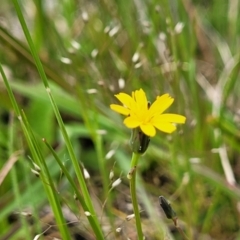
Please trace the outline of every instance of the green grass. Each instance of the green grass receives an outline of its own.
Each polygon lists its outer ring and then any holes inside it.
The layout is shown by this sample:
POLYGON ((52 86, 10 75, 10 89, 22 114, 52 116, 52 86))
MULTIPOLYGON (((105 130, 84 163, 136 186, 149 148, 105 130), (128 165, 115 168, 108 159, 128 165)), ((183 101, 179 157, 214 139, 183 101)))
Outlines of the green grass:
POLYGON ((183 239, 182 235, 174 228, 174 223, 163 214, 158 201, 160 194, 169 200, 179 219, 179 225, 189 239, 240 239, 238 203, 240 198, 239 178, 240 100, 239 66, 240 6, 239 1, 163 1, 85 1, 79 2, 68 0, 50 4, 46 1, 20 1, 20 10, 16 0, 3 2, 1 7, 0 40, 0 51, 1 75, 5 75, 4 81, 0 81, 0 176, 3 180, 0 184, 0 239, 32 239, 50 226, 56 237, 70 240, 76 232, 88 239, 121 239, 134 238, 137 231, 133 220, 128 221, 124 218, 133 211, 128 209, 130 192, 127 174, 130 170, 131 152, 128 142, 131 132, 122 123, 123 118, 109 109, 109 105, 116 102, 114 94, 121 92, 130 93, 138 88, 143 88, 152 103, 159 94, 168 93, 176 99, 169 111, 187 116, 187 122, 171 135, 158 132, 157 136, 152 138, 146 154, 139 159, 137 186, 143 232, 150 239, 183 239), (55 220, 45 221, 45 208, 51 206, 55 220), (27 25, 23 29, 17 15, 22 13, 27 25), (7 172, 5 166, 11 163, 17 151, 18 159, 7 172), (117 188, 111 189, 112 183, 119 178, 123 180, 117 188), (182 22, 185 26, 177 33, 175 26, 182 22), (90 179, 84 179, 83 168, 90 173, 90 179), (125 86, 119 85, 119 79, 124 79, 125 86), (133 62, 134 53, 139 54, 139 58, 133 62), (113 178, 108 178, 111 171, 115 172, 113 178), (39 173, 33 162, 42 169, 39 173), (87 13, 89 18, 84 20, 82 16, 87 13), (116 232, 118 227, 122 228, 121 234, 116 232), (106 157, 111 150, 115 154, 106 157), (37 177, 30 169, 36 170, 37 177), (27 211, 32 216, 25 216, 27 211))

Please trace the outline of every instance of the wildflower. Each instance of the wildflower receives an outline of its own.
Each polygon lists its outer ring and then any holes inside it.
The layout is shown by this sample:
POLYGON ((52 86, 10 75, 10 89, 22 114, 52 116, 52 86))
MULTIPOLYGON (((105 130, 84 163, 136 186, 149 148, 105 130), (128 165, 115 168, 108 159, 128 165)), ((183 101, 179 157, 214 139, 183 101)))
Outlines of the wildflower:
POLYGON ((114 96, 124 105, 111 104, 110 107, 113 110, 123 115, 127 116, 124 121, 124 123, 127 127, 131 129, 140 128, 143 134, 147 136, 152 137, 156 135, 156 128, 161 131, 167 133, 173 133, 176 129, 175 123, 184 124, 186 119, 183 115, 165 113, 164 115, 163 113, 166 109, 170 107, 174 100, 169 94, 165 94, 161 96, 158 96, 151 106, 150 105, 147 100, 145 92, 141 89, 132 92, 132 96, 125 93, 120 93, 114 96))

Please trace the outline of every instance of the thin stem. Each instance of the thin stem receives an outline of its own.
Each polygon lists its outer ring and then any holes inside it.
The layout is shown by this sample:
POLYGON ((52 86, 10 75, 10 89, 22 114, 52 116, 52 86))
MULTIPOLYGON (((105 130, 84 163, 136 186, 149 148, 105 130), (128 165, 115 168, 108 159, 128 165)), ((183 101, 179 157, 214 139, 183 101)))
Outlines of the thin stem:
POLYGON ((189 239, 184 232, 180 226, 178 226, 178 221, 177 217, 174 221, 174 219, 172 219, 174 223, 175 226, 181 235, 182 235, 183 239, 188 240, 189 240, 189 239))
MULTIPOLYGON (((18 0, 12 0, 17 14, 30 49, 40 76, 45 87, 55 114, 57 120, 63 136, 71 159, 76 173, 77 178, 79 182, 84 200, 95 222, 96 227, 98 228, 97 230, 100 234, 101 230, 101 227, 94 208, 93 203, 86 184, 83 174, 79 166, 79 163, 74 152, 73 148, 66 130, 58 108, 56 103, 51 92, 45 72, 33 42, 29 31, 22 13, 19 2, 18 0)), ((97 238, 100 239, 104 239, 103 234, 102 232, 101 234, 101 238, 97 238)))
MULTIPOLYGON (((88 207, 83 198, 78 188, 70 174, 56 153, 48 142, 43 138, 42 140, 46 145, 53 155, 58 164, 68 180, 70 184, 74 190, 78 200, 79 200, 85 212, 89 212, 89 211, 88 207)), ((102 232, 94 218, 95 217, 91 215, 87 215, 89 221, 91 226, 94 231, 96 235, 97 239, 104 239, 103 233, 102 232)))
MULTIPOLYGON (((11 102, 20 122, 22 128, 27 141, 29 146, 30 151, 33 157, 39 166, 41 166, 41 162, 45 162, 43 161, 39 161, 42 156, 38 146, 32 133, 31 129, 23 112, 20 112, 19 108, 11 88, 4 72, 1 63, 0 64, 0 72, 2 76, 10 98, 11 102)), ((50 188, 49 185, 43 184, 45 185, 43 185, 47 193, 48 198, 51 206, 53 210, 57 224, 58 224, 60 232, 64 239, 71 239, 71 237, 62 213, 60 204, 58 199, 58 195, 55 191, 51 191, 55 188, 54 187, 50 188)), ((44 174, 42 173, 43 176, 46 172, 44 170, 44 174)), ((52 182, 48 180, 49 184, 50 183, 52 182)), ((45 170, 48 170, 46 167, 45 170)))
POLYGON ((53 179, 52 178, 49 170, 45 160, 40 149, 36 139, 31 128, 30 129, 29 123, 24 112, 22 110, 21 115, 21 119, 23 130, 25 134, 26 138, 27 141, 32 154, 33 155, 35 160, 41 168, 41 172, 39 172, 41 180, 42 180, 44 188, 47 193, 47 196, 55 217, 57 224, 58 227, 63 239, 71 239, 71 236, 68 228, 62 211, 61 204, 59 196, 59 194, 56 190, 53 179))
MULTIPOLYGON (((13 165, 10 172, 12 187, 13 185, 13 192, 14 196, 16 199, 18 211, 21 212, 22 207, 21 200, 21 195, 20 184, 19 186, 17 171, 20 169, 18 168, 17 170, 16 164, 13 164, 13 165)), ((14 146, 14 137, 16 133, 15 134, 14 121, 14 115, 11 111, 10 115, 9 128, 8 132, 9 134, 9 142, 8 146, 9 156, 9 160, 12 158, 17 158, 20 156, 17 156, 17 151, 13 156, 14 146)), ((23 231, 27 231, 28 229, 28 225, 26 219, 22 216, 24 215, 20 214, 20 221, 23 227, 23 231)), ((26 239, 31 239, 30 235, 28 235, 27 234, 26 239)))
POLYGON ((131 163, 131 167, 128 177, 130 180, 130 189, 132 201, 134 212, 136 224, 137 232, 138 236, 138 240, 143 240, 144 238, 142 231, 141 223, 140 214, 138 207, 138 203, 136 193, 136 169, 138 161, 138 160, 140 156, 139 154, 133 153, 131 163))

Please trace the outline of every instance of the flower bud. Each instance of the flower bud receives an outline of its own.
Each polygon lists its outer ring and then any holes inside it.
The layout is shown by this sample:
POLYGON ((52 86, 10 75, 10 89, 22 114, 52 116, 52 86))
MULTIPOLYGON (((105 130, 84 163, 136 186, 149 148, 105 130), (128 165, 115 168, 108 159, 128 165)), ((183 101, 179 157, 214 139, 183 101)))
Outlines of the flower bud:
POLYGON ((159 199, 160 205, 162 208, 165 214, 168 219, 172 219, 172 220, 176 219, 177 216, 175 212, 172 208, 169 202, 162 196, 160 196, 159 199))
POLYGON ((132 129, 132 132, 130 140, 130 146, 132 150, 134 153, 143 154, 147 149, 150 141, 150 137, 144 134, 139 127, 137 128, 132 129))

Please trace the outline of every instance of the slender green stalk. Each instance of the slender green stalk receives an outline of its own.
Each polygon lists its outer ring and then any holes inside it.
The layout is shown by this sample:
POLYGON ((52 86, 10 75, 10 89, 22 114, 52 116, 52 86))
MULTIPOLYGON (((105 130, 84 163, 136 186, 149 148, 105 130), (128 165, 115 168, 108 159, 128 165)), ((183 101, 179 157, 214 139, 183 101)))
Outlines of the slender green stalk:
POLYGON ((37 68, 43 82, 45 87, 47 88, 48 86, 48 82, 42 65, 40 59, 38 55, 31 37, 25 21, 19 4, 18 0, 12 0, 21 25, 27 41, 32 55, 37 68))
POLYGON ((95 140, 95 146, 98 159, 99 166, 102 178, 103 184, 103 188, 104 198, 106 198, 108 194, 108 181, 106 167, 104 163, 103 152, 102 140, 102 136, 99 134, 97 134, 95 140))
POLYGON ((15 112, 16 112, 26 139, 28 143, 29 147, 30 150, 34 160, 41 167, 43 171, 41 171, 40 176, 43 182, 43 183, 47 182, 51 185, 50 186, 47 184, 43 184, 48 197, 48 199, 53 210, 56 220, 57 223, 62 236, 65 239, 71 239, 70 235, 68 230, 61 210, 61 206, 59 200, 58 195, 55 189, 43 157, 29 125, 25 116, 23 112, 20 111, 15 98, 12 91, 2 67, 0 63, 0 71, 12 104, 15 112))
MULTIPOLYGON (((71 143, 66 130, 58 109, 56 104, 51 93, 50 88, 49 90, 49 94, 50 100, 54 109, 55 113, 57 119, 64 138, 65 140, 66 145, 68 149, 70 157, 72 161, 74 168, 77 177, 81 188, 82 194, 90 212, 94 219, 96 226, 98 226, 98 230, 99 232, 101 228, 95 211, 92 203, 90 195, 87 188, 83 174, 81 170, 77 159, 74 152, 73 147, 71 143)), ((105 239, 103 238, 98 238, 101 239, 105 239)))
POLYGON ((103 155, 103 151, 102 136, 99 134, 97 134, 94 140, 95 140, 95 147, 97 155, 100 172, 102 177, 103 185, 103 194, 105 201, 104 200, 103 210, 105 207, 107 215, 109 218, 110 225, 114 228, 114 214, 113 216, 111 205, 112 207, 112 198, 111 191, 109 191, 108 187, 109 185, 108 176, 103 155))
MULTIPOLYGON (((22 13, 21 9, 17 0, 13 0, 14 5, 20 22, 26 38, 33 57, 37 68, 42 80, 47 92, 54 111, 56 117, 63 136, 71 159, 74 167, 74 169, 82 191, 84 199, 89 209, 91 215, 93 216, 96 226, 98 226, 98 230, 100 231, 100 225, 95 212, 91 199, 90 195, 87 188, 83 174, 81 170, 77 159, 74 153, 73 147, 71 143, 66 130, 64 124, 57 106, 55 101, 51 93, 51 90, 49 86, 47 78, 40 60, 34 45, 28 29, 22 13)), ((98 238, 100 239, 104 239, 103 236, 102 238, 98 238)))
POLYGON ((57 224, 63 239, 71 239, 71 238, 62 210, 58 192, 57 191, 45 160, 40 150, 34 135, 25 115, 23 111, 22 112, 22 118, 20 119, 23 123, 25 136, 26 138, 32 154, 34 157, 35 155, 34 160, 38 159, 39 166, 41 166, 41 171, 39 174, 48 197, 49 202, 52 208, 57 224))
MULTIPOLYGON (((88 206, 86 204, 81 194, 80 193, 78 188, 72 178, 68 171, 62 162, 59 158, 56 153, 50 145, 44 138, 43 141, 46 145, 53 155, 55 159, 59 165, 64 174, 68 180, 70 184, 74 190, 76 195, 82 206, 85 212, 89 212, 88 206)), ((97 226, 95 219, 94 221, 94 216, 85 214, 88 218, 90 224, 96 235, 96 239, 103 239, 103 235, 101 229, 100 231, 98 224, 97 226)))
MULTIPOLYGON (((21 212, 21 207, 22 209, 21 202, 21 197, 20 190, 18 182, 18 178, 16 164, 14 164, 11 169, 10 174, 11 178, 11 182, 13 187, 14 198, 15 197, 18 204, 18 211, 21 212)), ((8 147, 9 155, 10 157, 14 150, 14 138, 15 134, 14 130, 13 113, 10 114, 9 131, 9 142, 8 147)), ((23 214, 19 214, 21 223, 25 232, 27 232, 28 228, 28 226, 26 218, 21 215, 23 214)), ((31 239, 30 235, 26 235, 25 238, 30 240, 31 239)))
POLYGON ((136 193, 136 169, 139 157, 140 157, 140 155, 133 152, 131 163, 131 168, 128 176, 130 180, 130 189, 132 201, 134 212, 136 224, 137 232, 138 236, 138 240, 143 240, 144 238, 141 225, 140 213, 138 207, 138 203, 136 193))
POLYGON ((1 62, 0 63, 0 72, 2 76, 3 81, 6 87, 10 100, 14 110, 18 117, 20 116, 20 111, 19 109, 16 101, 12 90, 10 86, 6 76, 3 70, 1 62))

